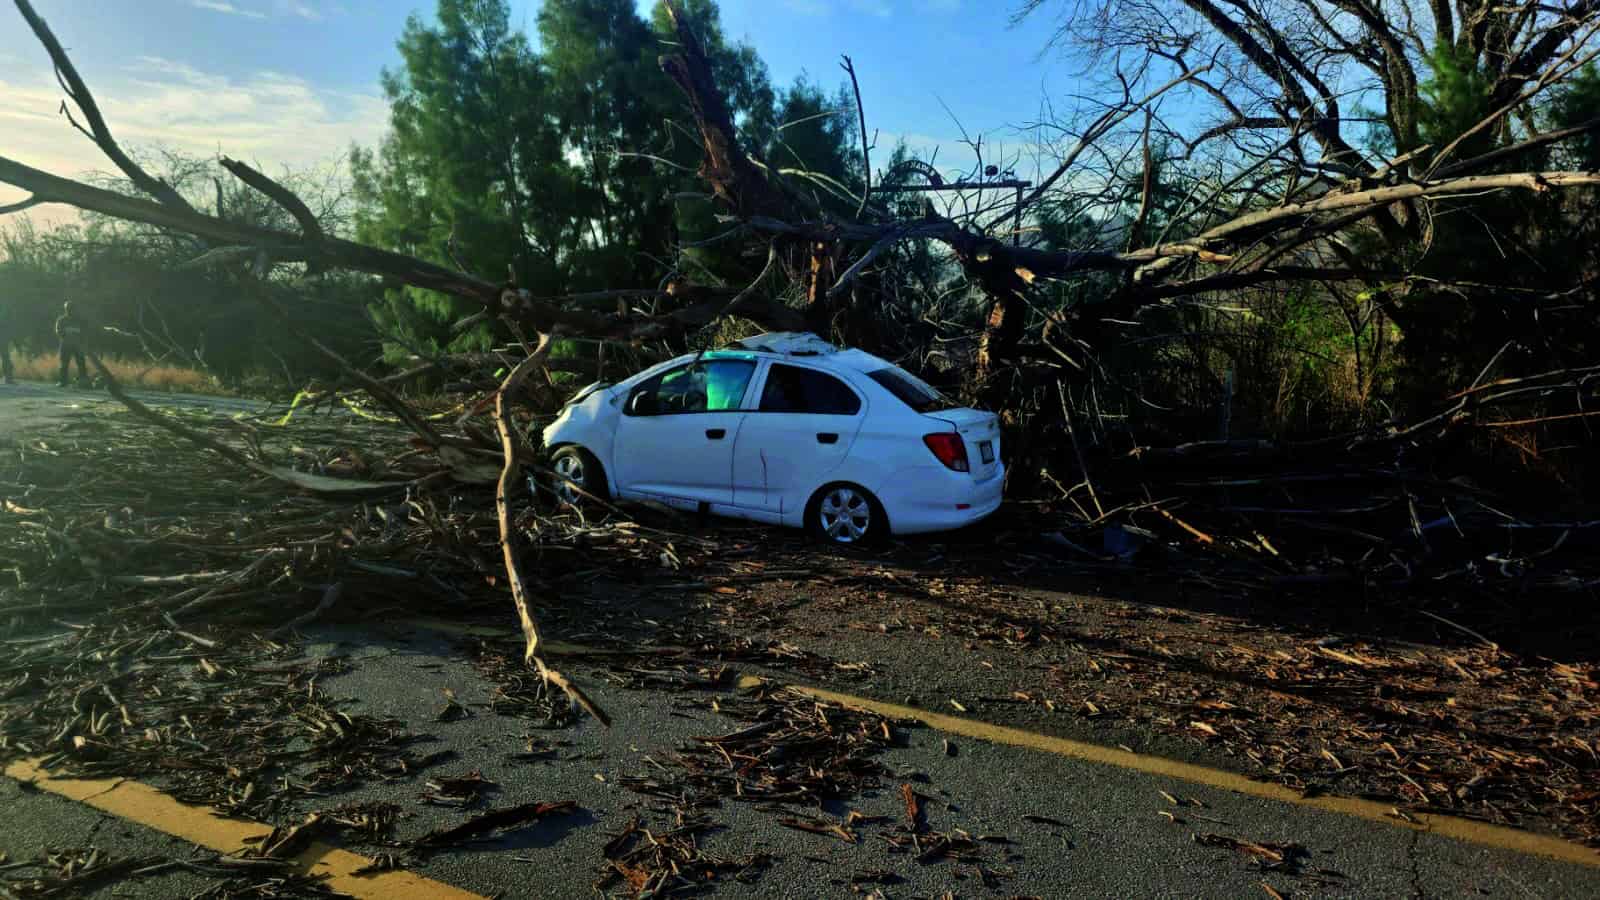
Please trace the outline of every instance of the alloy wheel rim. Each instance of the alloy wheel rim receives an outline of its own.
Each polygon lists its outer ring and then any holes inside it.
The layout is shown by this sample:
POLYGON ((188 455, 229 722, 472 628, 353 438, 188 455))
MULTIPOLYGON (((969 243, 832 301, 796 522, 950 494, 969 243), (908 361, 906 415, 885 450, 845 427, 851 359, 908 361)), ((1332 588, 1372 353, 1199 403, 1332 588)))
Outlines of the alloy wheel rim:
POLYGON ((554 469, 559 478, 556 489, 561 499, 570 504, 575 504, 582 498, 581 489, 585 488, 585 473, 582 459, 574 455, 566 455, 556 461, 554 469))
POLYGON ((865 496, 852 488, 838 487, 828 492, 823 498, 819 507, 820 522, 824 534, 831 540, 838 543, 855 543, 863 539, 871 527, 871 507, 865 496))

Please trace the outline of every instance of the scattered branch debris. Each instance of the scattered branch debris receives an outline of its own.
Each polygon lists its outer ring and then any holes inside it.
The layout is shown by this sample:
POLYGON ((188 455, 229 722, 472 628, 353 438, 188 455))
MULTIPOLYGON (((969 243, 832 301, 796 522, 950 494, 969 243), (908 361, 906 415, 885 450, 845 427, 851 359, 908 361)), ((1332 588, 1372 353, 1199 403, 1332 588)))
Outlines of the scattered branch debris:
POLYGON ((577 809, 576 801, 563 801, 530 803, 488 811, 457 825, 432 831, 411 842, 410 847, 420 851, 431 851, 459 845, 465 842, 530 826, 548 816, 569 814, 577 809))

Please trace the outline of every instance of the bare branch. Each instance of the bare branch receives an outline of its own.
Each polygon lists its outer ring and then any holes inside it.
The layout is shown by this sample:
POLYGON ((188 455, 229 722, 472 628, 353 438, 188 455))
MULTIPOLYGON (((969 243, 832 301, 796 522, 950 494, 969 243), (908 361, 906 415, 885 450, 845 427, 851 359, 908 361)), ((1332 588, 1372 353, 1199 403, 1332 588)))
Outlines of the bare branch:
POLYGON ((304 239, 311 245, 320 245, 326 236, 318 219, 300 197, 284 186, 246 164, 223 156, 218 163, 243 182, 272 200, 292 215, 302 230, 304 239))
POLYGON ((779 258, 778 243, 775 241, 769 244, 767 260, 763 268, 751 284, 733 298, 721 312, 719 317, 724 317, 732 314, 744 303, 752 297, 754 293, 776 267, 779 258))
POLYGON ((1545 172, 1461 177, 1425 183, 1404 184, 1347 193, 1331 193, 1305 203, 1293 204, 1240 216, 1191 239, 1186 245, 1164 245, 1124 254, 1122 258, 1132 261, 1147 260, 1176 255, 1179 248, 1211 245, 1264 226, 1321 213, 1358 209, 1376 209, 1405 200, 1460 195, 1507 189, 1522 189, 1541 192, 1551 189, 1595 185, 1600 184, 1600 173, 1580 172, 1545 172))
POLYGON ((839 295, 849 286, 872 261, 904 237, 906 233, 904 229, 897 229, 889 231, 876 241, 858 260, 839 276, 835 284, 828 289, 827 296, 831 298, 839 295))
POLYGON ((533 663, 545 681, 562 689, 574 704, 582 707, 605 725, 610 726, 610 717, 576 685, 559 672, 545 664, 541 653, 539 627, 533 616, 528 598, 528 583, 521 566, 519 533, 509 499, 513 487, 521 483, 522 455, 519 451, 518 432, 510 417, 508 398, 514 395, 527 378, 547 357, 552 346, 552 334, 542 334, 535 352, 517 364, 504 380, 494 398, 495 421, 500 440, 503 461, 495 497, 501 549, 513 599, 525 641, 525 662, 533 663))
POLYGON ((1540 134, 1467 160, 1442 167, 1435 175, 1439 177, 1453 177, 1471 173, 1499 162, 1569 138, 1593 132, 1600 132, 1600 117, 1570 127, 1540 134))
MULTIPOLYGON (((83 113, 91 133, 87 132, 101 150, 140 190, 166 205, 187 212, 193 212, 192 206, 169 185, 151 176, 122 150, 115 140, 92 94, 48 25, 33 8, 30 0, 15 0, 16 6, 50 56, 58 77, 71 100, 83 113)), ((85 130, 74 121, 73 126, 85 130)))
POLYGON ((0 206, 0 215, 4 215, 21 212, 36 206, 41 205, 50 201, 36 194, 22 201, 8 205, 0 206))
MULTIPOLYGON (((1210 65, 1186 71, 1156 89, 1135 103, 1124 102, 1109 109, 1087 128, 1079 139, 1062 159, 1054 172, 1043 181, 1025 198, 1017 206, 1018 210, 1026 209, 1052 188, 1056 182, 1070 170, 1084 151, 1122 122, 1170 90, 1208 71, 1210 65)), ((1013 217, 1014 213, 1009 210, 1005 215, 997 218, 986 225, 986 230, 1005 220, 1013 217)))
POLYGON ((1580 40, 1557 64, 1542 74, 1532 86, 1494 110, 1480 121, 1456 137, 1435 155, 1422 178, 1433 178, 1453 152, 1466 141, 1488 129, 1493 127, 1507 114, 1565 76, 1577 71, 1600 55, 1600 50, 1593 51, 1576 60, 1571 59, 1586 45, 1580 40))
POLYGON ((871 179, 870 144, 858 80, 851 58, 846 54, 842 59, 841 67, 847 72, 850 77, 857 108, 861 133, 863 165, 863 188, 855 218, 860 219, 866 208, 871 191, 871 179))

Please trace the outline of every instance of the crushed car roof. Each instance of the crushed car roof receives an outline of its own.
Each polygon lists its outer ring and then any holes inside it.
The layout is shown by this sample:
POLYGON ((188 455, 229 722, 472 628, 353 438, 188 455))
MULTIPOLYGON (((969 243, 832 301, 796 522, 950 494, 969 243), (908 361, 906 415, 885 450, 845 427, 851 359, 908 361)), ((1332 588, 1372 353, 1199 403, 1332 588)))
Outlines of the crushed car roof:
POLYGON ((838 353, 840 349, 811 332, 769 332, 735 342, 736 346, 750 350, 787 355, 802 355, 806 356, 838 353))
POLYGON ((795 357, 826 357, 829 363, 869 373, 893 365, 887 361, 861 350, 840 348, 809 332, 769 332, 735 342, 732 346, 746 350, 795 357))

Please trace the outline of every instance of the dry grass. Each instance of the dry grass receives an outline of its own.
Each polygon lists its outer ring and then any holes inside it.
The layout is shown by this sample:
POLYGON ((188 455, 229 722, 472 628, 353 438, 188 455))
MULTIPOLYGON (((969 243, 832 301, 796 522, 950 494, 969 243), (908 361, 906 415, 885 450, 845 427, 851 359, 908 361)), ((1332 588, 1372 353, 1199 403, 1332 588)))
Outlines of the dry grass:
MULTIPOLYGON (((148 361, 108 356, 101 358, 116 379, 127 386, 159 391, 207 394, 219 394, 228 393, 210 376, 198 370, 165 364, 153 364, 148 361)), ((16 377, 23 380, 55 382, 59 374, 59 357, 55 354, 14 354, 16 377)), ((77 374, 75 361, 71 373, 77 374)))

